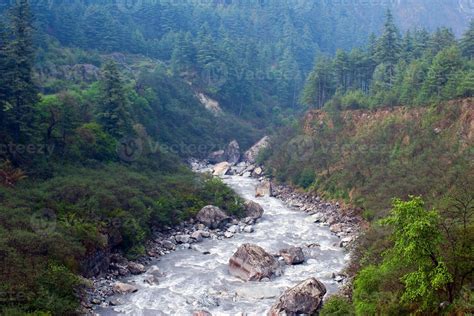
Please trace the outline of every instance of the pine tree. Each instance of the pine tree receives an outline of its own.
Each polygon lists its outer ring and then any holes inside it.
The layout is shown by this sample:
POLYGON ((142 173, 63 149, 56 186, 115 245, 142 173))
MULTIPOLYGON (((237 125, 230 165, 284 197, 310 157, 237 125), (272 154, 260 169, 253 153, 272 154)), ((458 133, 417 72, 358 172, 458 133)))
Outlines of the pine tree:
POLYGON ((414 40, 409 29, 407 31, 403 39, 402 48, 402 59, 408 62, 409 62, 414 59, 414 40))
POLYGON ((455 74, 460 70, 461 70, 462 62, 459 49, 457 47, 453 46, 446 49, 437 54, 433 61, 428 73, 424 88, 428 95, 434 93, 438 96, 441 96, 441 92, 444 87, 455 74))
POLYGON ((414 33, 414 49, 413 56, 415 59, 420 58, 424 55, 425 55, 429 44, 430 39, 430 35, 426 29, 416 29, 414 33))
POLYGON ((20 0, 12 8, 9 13, 11 24, 8 30, 12 36, 12 40, 5 46, 6 60, 5 71, 2 76, 7 84, 7 90, 4 102, 7 106, 7 125, 15 143, 25 142, 32 135, 34 128, 34 107, 38 100, 38 90, 33 81, 33 65, 35 54, 35 50, 33 44, 33 16, 31 12, 28 0, 20 0))
POLYGON ((464 56, 472 60, 474 57, 474 19, 471 21, 469 29, 465 32, 461 40, 460 44, 463 56, 464 56))
POLYGON ((118 138, 125 136, 132 132, 132 122, 130 113, 128 107, 128 103, 124 87, 117 64, 113 61, 109 61, 104 66, 102 71, 103 77, 101 81, 101 100, 100 113, 98 113, 98 119, 106 132, 115 137, 118 138))
POLYGON ((337 83, 338 88, 342 89, 343 93, 344 92, 348 89, 349 83, 349 62, 348 57, 346 52, 340 49, 336 51, 336 56, 334 62, 334 69, 336 77, 337 83))
POLYGON ((317 62, 314 69, 310 74, 305 85, 302 96, 302 103, 311 106, 315 106, 320 108, 334 95, 335 91, 335 86, 334 71, 332 63, 330 59, 326 57, 321 57, 317 62))
POLYGON ((382 35, 379 39, 376 52, 377 62, 385 66, 386 78, 388 80, 387 84, 391 86, 395 77, 395 68, 398 62, 399 57, 400 53, 399 32, 394 22, 393 16, 390 10, 388 10, 386 16, 386 21, 384 26, 384 30, 382 35))
POLYGON ((195 62, 195 54, 191 36, 189 33, 185 35, 181 33, 177 35, 177 39, 172 53, 171 64, 174 72, 179 73, 185 70, 192 68, 195 62))
POLYGON ((430 41, 429 45, 429 49, 432 55, 433 56, 434 56, 439 53, 439 52, 456 44, 456 40, 455 36, 451 30, 446 28, 439 28, 433 35, 430 41))

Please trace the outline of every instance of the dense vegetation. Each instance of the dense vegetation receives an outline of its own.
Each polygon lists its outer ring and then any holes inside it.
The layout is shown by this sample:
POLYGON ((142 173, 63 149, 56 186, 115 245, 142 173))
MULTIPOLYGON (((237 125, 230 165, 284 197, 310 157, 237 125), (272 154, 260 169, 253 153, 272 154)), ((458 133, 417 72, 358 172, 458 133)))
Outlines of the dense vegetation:
POLYGON ((26 312, 43 312, 58 315, 72 314, 78 307, 77 290, 86 283, 78 275, 89 275, 87 259, 107 249, 118 248, 131 258, 144 254, 144 242, 151 236, 152 228, 176 224, 194 215, 205 205, 212 204, 220 206, 230 214, 240 215, 242 205, 240 199, 219 181, 196 176, 183 165, 177 155, 204 155, 233 134, 232 126, 242 127, 226 118, 221 118, 226 129, 216 136, 215 129, 220 127, 183 84, 167 79, 166 72, 157 68, 152 72, 142 72, 137 80, 131 75, 124 78, 120 70, 124 65, 95 55, 85 57, 81 51, 70 51, 57 48, 48 54, 62 57, 56 65, 67 59, 95 59, 102 69, 97 69, 97 77, 88 82, 82 75, 76 83, 49 76, 40 87, 36 84, 35 51, 31 12, 27 1, 20 1, 8 11, 8 23, 0 38, 0 68, 2 72, 0 90, 0 314, 20 315, 26 312), (199 140, 203 147, 187 152, 199 140), (173 148, 170 144, 185 144, 173 148), (40 90, 50 93, 40 95, 40 90))
MULTIPOLYGON (((472 130, 472 99, 446 103, 440 101, 473 96, 473 71, 474 23, 459 41, 449 29, 441 28, 432 33, 418 28, 401 36, 389 12, 382 33, 384 5, 353 1, 256 1, 249 3, 226 1, 130 1, 4 1, 0 2, 0 283, 0 314, 19 315, 27 313, 63 315, 72 313, 78 306, 77 292, 86 282, 78 275, 87 274, 87 258, 114 246, 132 259, 144 253, 144 244, 155 226, 173 225, 194 215, 203 205, 214 204, 235 215, 241 214, 241 201, 219 181, 194 175, 180 162, 183 157, 203 157, 236 138, 245 149, 267 130, 279 132, 270 151, 261 157, 276 178, 360 206, 368 220, 386 217, 361 239, 352 268, 357 273, 352 300, 338 297, 327 303, 323 315, 436 313, 440 302, 449 301, 447 312, 472 312, 468 286, 472 284, 472 130), (223 112, 208 111, 198 99, 200 94, 218 101, 223 112), (326 111, 310 111, 301 127, 293 121, 296 114, 305 109, 300 103, 326 111), (416 196, 406 203, 396 199, 390 212, 390 198, 423 195, 426 205, 416 196), (350 112, 340 111, 402 105, 414 107, 350 112), (381 35, 367 38, 367 31, 381 35)), ((435 15, 458 6, 458 0, 440 1, 416 0, 423 15, 435 15)), ((465 15, 455 18, 456 35, 466 25, 465 15)), ((393 4, 395 15, 402 18, 407 7, 393 4)), ((402 19, 404 29, 419 22, 402 19)), ((440 25, 428 25, 433 31, 440 25)))
POLYGON ((474 89, 473 70, 474 22, 459 41, 449 29, 440 29, 432 34, 418 30, 401 37, 389 11, 382 35, 378 38, 372 37, 366 49, 353 49, 349 54, 339 49, 334 58, 321 57, 308 77, 301 99, 310 106, 323 109, 309 111, 301 123, 280 130, 279 135, 273 139, 271 148, 260 157, 277 181, 288 182, 307 190, 316 192, 359 208, 365 218, 371 222, 371 227, 359 240, 354 251, 353 261, 348 271, 354 278, 352 295, 349 299, 337 296, 328 301, 322 311, 321 315, 352 315, 464 314, 474 312, 472 285, 474 281, 473 233, 474 229, 474 145, 473 132, 474 102, 472 98, 474 89))
POLYGON ((403 37, 394 23, 392 13, 388 12, 383 31, 380 37, 372 36, 368 45, 364 48, 357 48, 350 51, 338 50, 334 58, 319 58, 308 78, 301 100, 311 107, 324 107, 338 110, 345 109, 373 108, 381 106, 412 105, 423 105, 432 102, 474 95, 474 21, 459 42, 450 29, 442 28, 431 34, 422 29, 408 30, 403 37))

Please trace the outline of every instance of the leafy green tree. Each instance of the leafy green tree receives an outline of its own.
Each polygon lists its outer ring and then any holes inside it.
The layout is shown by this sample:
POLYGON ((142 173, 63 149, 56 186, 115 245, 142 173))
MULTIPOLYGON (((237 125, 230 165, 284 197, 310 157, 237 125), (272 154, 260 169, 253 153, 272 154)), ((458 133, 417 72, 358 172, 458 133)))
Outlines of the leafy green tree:
POLYGON ((384 264, 395 267, 399 266, 414 270, 405 274, 401 279, 404 284, 405 288, 401 298, 404 303, 418 303, 420 310, 426 310, 435 301, 439 290, 445 290, 447 285, 452 281, 452 276, 449 272, 441 252, 441 245, 443 237, 439 229, 440 215, 436 210, 428 211, 424 209, 424 203, 420 197, 413 197, 408 201, 395 200, 390 216, 382 222, 394 229, 392 237, 395 246, 389 250, 384 264))
POLYGON ((109 61, 104 65, 102 73, 103 77, 101 81, 101 86, 100 107, 98 115, 98 120, 106 132, 115 137, 118 138, 125 136, 132 132, 132 120, 129 108, 128 100, 126 94, 124 86, 117 64, 113 61, 109 61))

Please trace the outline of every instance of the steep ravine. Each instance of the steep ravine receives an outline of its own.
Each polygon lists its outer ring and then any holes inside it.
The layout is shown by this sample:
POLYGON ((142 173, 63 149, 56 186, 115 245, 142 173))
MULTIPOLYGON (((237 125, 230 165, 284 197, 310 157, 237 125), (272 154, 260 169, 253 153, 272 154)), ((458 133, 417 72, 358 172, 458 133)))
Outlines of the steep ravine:
MULTIPOLYGON (((264 315, 283 291, 310 277, 315 277, 326 285, 328 295, 335 293, 342 283, 340 278, 333 278, 343 270, 349 259, 348 253, 341 245, 341 239, 332 232, 323 218, 315 219, 316 214, 311 215, 289 206, 279 199, 267 196, 255 198, 255 189, 259 181, 253 178, 234 175, 223 177, 225 182, 244 198, 258 202, 265 210, 264 214, 253 227, 254 233, 240 232, 230 238, 216 239, 205 239, 189 248, 178 245, 178 249, 154 261, 144 274, 127 278, 121 281, 135 285, 139 290, 131 294, 120 294, 112 297, 113 306, 105 307, 97 311, 101 315, 189 315, 198 310, 205 310, 215 315, 235 315, 241 313, 252 315, 264 315), (292 266, 286 266, 283 275, 264 282, 243 282, 228 273, 228 260, 240 245, 246 243, 256 244, 273 254, 289 246, 302 246, 306 259, 304 264, 292 266), (146 282, 157 270, 161 271, 157 283, 146 282)), ((280 189, 276 194, 283 195, 280 189)))

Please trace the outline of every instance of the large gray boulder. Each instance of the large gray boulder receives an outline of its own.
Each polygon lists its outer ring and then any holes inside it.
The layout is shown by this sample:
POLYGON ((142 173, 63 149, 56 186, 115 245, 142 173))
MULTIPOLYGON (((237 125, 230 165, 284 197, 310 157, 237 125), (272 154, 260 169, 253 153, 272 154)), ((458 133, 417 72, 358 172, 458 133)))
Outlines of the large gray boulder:
POLYGON ((280 250, 280 255, 284 260, 286 264, 290 265, 294 265, 303 263, 305 261, 305 257, 301 247, 291 247, 289 248, 280 250))
POLYGON ((145 272, 146 270, 144 265, 134 262, 129 262, 128 264, 128 268, 131 273, 135 275, 141 274, 145 272))
POLYGON ((206 206, 200 210, 196 217, 197 220, 206 226, 212 229, 220 228, 230 222, 231 218, 224 213, 221 209, 215 206, 206 206))
POLYGON ((244 161, 251 163, 255 163, 258 156, 262 150, 269 147, 270 143, 269 140, 271 139, 267 136, 265 136, 248 150, 244 153, 243 158, 244 161))
POLYGON ((227 162, 222 162, 214 166, 213 171, 213 175, 216 176, 222 176, 226 175, 229 171, 231 167, 231 165, 227 162))
POLYGON ((256 188, 256 192, 255 196, 257 197, 272 196, 273 192, 272 191, 272 185, 270 181, 266 180, 264 181, 259 183, 256 188))
POLYGON ((268 253, 262 248, 256 245, 248 244, 242 244, 229 260, 229 270, 230 274, 246 281, 259 281, 265 278, 269 278, 279 273, 279 263, 272 255, 268 253))
POLYGON ((263 216, 264 212, 264 211, 263 207, 259 204, 253 201, 249 200, 248 200, 244 203, 245 213, 245 217, 249 217, 255 220, 260 218, 263 216))
POLYGON ((220 150, 212 152, 208 157, 208 159, 210 163, 215 164, 220 163, 225 161, 233 165, 237 164, 240 160, 241 156, 240 147, 237 141, 233 140, 228 144, 224 150, 220 150))
POLYGON ((232 140, 228 145, 226 149, 225 154, 226 159, 229 163, 233 165, 238 163, 240 160, 241 155, 240 151, 240 147, 237 141, 236 140, 232 140))
POLYGON ((316 312, 321 303, 323 298, 326 293, 326 289, 323 283, 322 283, 315 278, 310 278, 287 290, 281 295, 277 301, 271 308, 269 312, 269 316, 277 316, 281 314, 294 315, 306 314, 311 315, 316 312))
POLYGON ((138 291, 138 289, 136 286, 129 284, 120 282, 116 282, 113 286, 114 293, 123 294, 133 293, 138 291))

